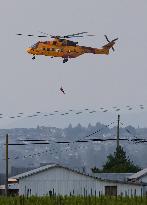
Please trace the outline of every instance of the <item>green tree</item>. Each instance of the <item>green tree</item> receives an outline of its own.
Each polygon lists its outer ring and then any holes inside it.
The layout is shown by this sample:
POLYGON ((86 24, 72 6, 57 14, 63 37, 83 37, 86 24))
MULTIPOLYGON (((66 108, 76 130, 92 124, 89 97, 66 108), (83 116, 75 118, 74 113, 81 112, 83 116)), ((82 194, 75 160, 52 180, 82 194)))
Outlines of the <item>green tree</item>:
POLYGON ((97 172, 114 173, 133 173, 137 172, 141 170, 138 166, 134 165, 133 161, 130 161, 129 157, 126 156, 126 152, 122 149, 124 148, 120 146, 116 148, 116 150, 113 155, 111 153, 108 157, 107 155, 107 160, 105 165, 103 165, 103 169, 101 170, 97 169, 99 168, 94 167, 92 170, 93 172, 97 172))

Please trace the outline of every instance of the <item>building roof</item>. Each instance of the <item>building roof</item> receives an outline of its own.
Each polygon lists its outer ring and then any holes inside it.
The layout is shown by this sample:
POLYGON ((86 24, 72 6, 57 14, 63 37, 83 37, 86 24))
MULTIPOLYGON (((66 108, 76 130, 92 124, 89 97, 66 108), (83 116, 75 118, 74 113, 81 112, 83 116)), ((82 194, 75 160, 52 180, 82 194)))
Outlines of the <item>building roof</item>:
POLYGON ((18 181, 14 178, 9 178, 8 181, 8 183, 16 183, 18 181))
POLYGON ((32 170, 21 174, 17 175, 13 177, 11 177, 11 178, 19 180, 26 177, 30 176, 34 174, 38 174, 37 173, 45 171, 49 169, 57 167, 58 168, 63 168, 67 170, 72 171, 72 172, 80 174, 91 178, 96 179, 100 181, 114 183, 126 184, 139 185, 143 185, 146 183, 138 182, 130 182, 118 180, 107 179, 103 179, 99 177, 94 176, 87 174, 81 172, 73 169, 71 168, 65 167, 61 165, 57 164, 48 164, 50 165, 46 165, 32 170))
POLYGON ((58 165, 56 164, 47 164, 49 165, 42 166, 38 168, 25 172, 21 174, 19 174, 15 176, 14 176, 10 178, 19 179, 24 178, 30 176, 34 174, 36 174, 43 171, 48 170, 50 168, 58 167, 58 165))
POLYGON ((132 179, 138 179, 146 175, 147 175, 147 168, 144 169, 136 173, 131 176, 130 176, 127 178, 131 180, 132 179))
POLYGON ((123 181, 121 182, 126 182, 128 179, 128 177, 133 175, 133 173, 92 173, 92 176, 103 179, 114 180, 123 181))

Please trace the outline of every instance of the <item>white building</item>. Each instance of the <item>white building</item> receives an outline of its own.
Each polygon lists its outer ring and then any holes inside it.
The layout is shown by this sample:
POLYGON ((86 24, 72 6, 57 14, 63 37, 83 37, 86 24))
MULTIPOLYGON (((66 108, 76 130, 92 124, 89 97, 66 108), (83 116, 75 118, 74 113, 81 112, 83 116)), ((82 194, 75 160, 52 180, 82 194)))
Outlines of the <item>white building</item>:
POLYGON ((144 191, 144 183, 140 182, 131 182, 117 181, 105 179, 102 179, 87 175, 71 169, 59 165, 51 164, 53 165, 48 165, 26 172, 21 174, 14 177, 13 178, 17 179, 19 183, 19 195, 35 195, 40 196, 52 194, 61 195, 98 195, 96 196, 103 195, 116 195, 131 196, 135 196, 133 195, 139 196, 143 195, 144 191))
POLYGON ((138 182, 142 183, 143 182, 144 184, 145 182, 143 191, 144 193, 142 194, 147 195, 147 168, 144 169, 128 177, 128 180, 132 182, 137 182, 138 184, 138 182))

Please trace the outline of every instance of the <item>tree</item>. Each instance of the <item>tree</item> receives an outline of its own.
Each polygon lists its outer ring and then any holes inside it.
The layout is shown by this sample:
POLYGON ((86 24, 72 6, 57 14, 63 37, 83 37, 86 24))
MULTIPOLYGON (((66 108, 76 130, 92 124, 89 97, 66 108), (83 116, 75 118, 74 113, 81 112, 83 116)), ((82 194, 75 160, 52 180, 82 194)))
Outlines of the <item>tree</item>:
POLYGON ((97 172, 114 173, 134 173, 140 171, 141 169, 137 166, 133 164, 133 161, 130 161, 129 157, 126 156, 126 152, 122 149, 124 148, 120 146, 116 148, 116 150, 113 155, 111 153, 108 157, 107 155, 107 161, 105 165, 103 165, 103 169, 101 170, 97 169, 99 168, 94 167, 92 170, 93 172, 97 172))

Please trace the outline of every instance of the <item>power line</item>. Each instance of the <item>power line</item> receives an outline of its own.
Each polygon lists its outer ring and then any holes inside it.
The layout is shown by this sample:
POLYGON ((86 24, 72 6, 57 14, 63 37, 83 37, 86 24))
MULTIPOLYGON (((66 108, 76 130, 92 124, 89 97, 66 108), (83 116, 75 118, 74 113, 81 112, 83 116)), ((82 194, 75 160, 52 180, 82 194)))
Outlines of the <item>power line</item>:
MULTIPOLYGON (((103 107, 99 107, 99 108, 95 110, 91 110, 88 108, 82 109, 84 110, 77 111, 73 109, 69 109, 68 111, 64 111, 64 112, 59 110, 55 110, 51 112, 47 112, 47 111, 45 112, 37 111, 31 114, 27 114, 23 112, 20 112, 16 114, 12 115, 6 115, 2 113, 0 113, 0 119, 6 119, 4 118, 13 119, 32 118, 37 117, 39 116, 42 117, 46 117, 53 116, 57 114, 60 115, 65 116, 72 113, 73 114, 74 114, 78 115, 86 112, 90 114, 96 113, 96 112, 100 111, 106 113, 104 112, 108 112, 111 110, 103 107)), ((116 106, 113 106, 111 111, 113 111, 117 112, 122 110, 122 107, 121 109, 116 106)), ((125 110, 127 109, 128 111, 133 110, 132 106, 126 105, 128 106, 124 106, 125 110)), ((144 105, 138 105, 140 106, 136 106, 141 110, 145 109, 144 105)))

